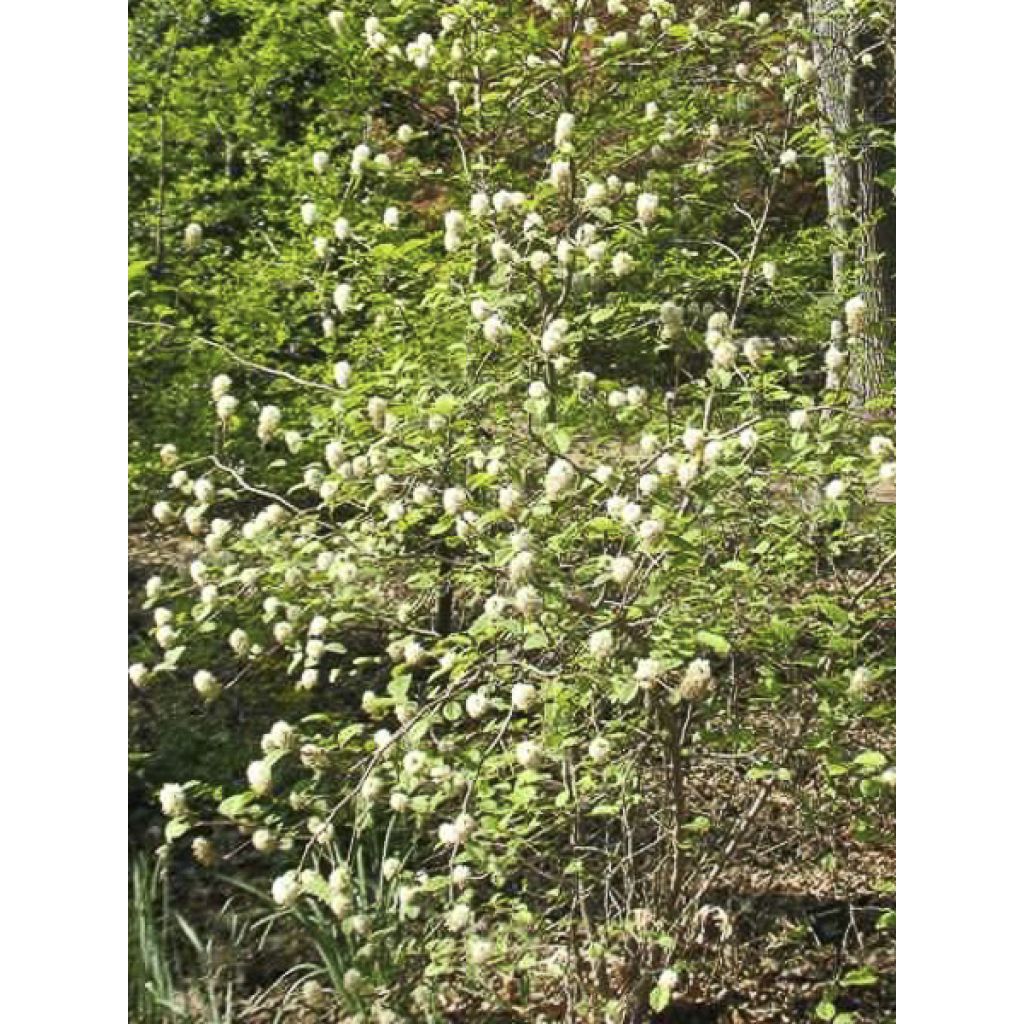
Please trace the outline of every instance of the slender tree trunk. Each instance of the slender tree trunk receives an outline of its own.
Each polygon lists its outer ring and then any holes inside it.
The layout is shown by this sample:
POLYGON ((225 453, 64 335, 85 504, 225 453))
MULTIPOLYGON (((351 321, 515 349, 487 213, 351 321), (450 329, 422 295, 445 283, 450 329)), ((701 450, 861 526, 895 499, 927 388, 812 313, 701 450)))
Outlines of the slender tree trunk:
POLYGON ((811 32, 813 61, 815 66, 818 103, 828 149, 824 159, 824 165, 829 225, 833 233, 832 254, 833 287, 838 298, 842 297, 846 288, 846 265, 853 208, 853 170, 849 152, 849 141, 853 124, 853 73, 851 56, 853 41, 841 0, 808 0, 808 19, 811 32))
POLYGON ((855 69, 854 56, 860 47, 855 22, 840 0, 808 0, 808 15, 817 80, 817 96, 827 148, 824 164, 829 225, 833 233, 832 264, 833 288, 838 301, 859 293, 867 306, 863 329, 850 339, 850 365, 849 382, 852 404, 862 406, 882 393, 885 377, 886 351, 891 342, 894 311, 895 235, 890 229, 892 219, 880 205, 878 184, 879 156, 871 129, 884 122, 885 96, 884 69, 855 69))

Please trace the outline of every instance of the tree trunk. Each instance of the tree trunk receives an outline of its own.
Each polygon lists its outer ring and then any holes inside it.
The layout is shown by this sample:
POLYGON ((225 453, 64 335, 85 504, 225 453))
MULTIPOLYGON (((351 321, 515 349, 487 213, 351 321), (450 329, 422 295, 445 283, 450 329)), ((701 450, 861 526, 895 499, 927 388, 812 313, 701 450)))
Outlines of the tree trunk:
POLYGON ((859 293, 867 306, 863 330, 851 338, 849 383, 852 405, 862 406, 883 392, 887 350, 891 342, 894 311, 895 240, 893 219, 880 202, 877 176, 881 166, 874 131, 886 121, 885 69, 855 69, 854 56, 860 47, 854 19, 845 9, 842 0, 808 0, 808 15, 817 80, 817 97, 827 149, 824 161, 829 225, 833 233, 832 254, 832 280, 837 302, 859 293), (851 256, 855 257, 855 267, 847 266, 851 256))

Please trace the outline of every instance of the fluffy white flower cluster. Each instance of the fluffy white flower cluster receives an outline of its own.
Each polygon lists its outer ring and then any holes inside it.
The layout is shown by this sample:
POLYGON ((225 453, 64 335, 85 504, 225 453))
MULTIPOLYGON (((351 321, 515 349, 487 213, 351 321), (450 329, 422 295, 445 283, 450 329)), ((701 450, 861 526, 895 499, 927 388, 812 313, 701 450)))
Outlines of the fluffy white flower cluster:
POLYGON ((415 40, 407 44, 405 51, 407 59, 419 70, 425 70, 430 64, 436 53, 436 48, 433 38, 429 33, 424 32, 419 34, 415 40))
POLYGON ((564 318, 560 317, 551 321, 543 331, 541 339, 541 350, 545 355, 552 356, 561 351, 565 344, 569 328, 569 322, 564 318))
POLYGON ((573 466, 566 459, 558 459, 550 465, 545 477, 545 492, 549 500, 555 500, 569 489, 575 480, 576 472, 573 466))
POLYGON ((709 660, 698 658, 691 661, 685 670, 683 678, 679 688, 679 696, 683 699, 690 701, 699 700, 709 692, 713 681, 712 669, 709 660))

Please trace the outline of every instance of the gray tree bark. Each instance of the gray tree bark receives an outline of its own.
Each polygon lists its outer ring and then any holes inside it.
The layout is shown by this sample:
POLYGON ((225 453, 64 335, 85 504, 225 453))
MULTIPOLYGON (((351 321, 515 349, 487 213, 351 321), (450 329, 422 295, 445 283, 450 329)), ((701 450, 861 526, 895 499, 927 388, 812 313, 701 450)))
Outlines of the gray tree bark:
POLYGON ((850 340, 849 384, 853 405, 862 406, 883 392, 887 351, 891 343, 894 310, 895 236, 886 230, 889 213, 881 208, 877 178, 878 158, 870 130, 884 115, 884 79, 882 71, 856 68, 853 60, 860 45, 855 22, 840 0, 808 0, 808 18, 816 76, 818 105, 827 146, 824 164, 829 225, 833 234, 832 279, 837 301, 859 293, 867 304, 864 329, 850 340))

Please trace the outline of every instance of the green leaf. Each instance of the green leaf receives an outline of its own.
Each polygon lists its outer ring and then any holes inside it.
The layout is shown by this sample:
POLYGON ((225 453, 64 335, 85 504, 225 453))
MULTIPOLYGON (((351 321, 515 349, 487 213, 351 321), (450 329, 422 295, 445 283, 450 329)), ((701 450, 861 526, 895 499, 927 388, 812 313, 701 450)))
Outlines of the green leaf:
POLYGON ((706 630, 699 630, 696 635, 696 640, 699 645, 709 648, 716 653, 723 656, 729 654, 731 647, 729 641, 720 635, 706 630))
POLYGON ((871 986, 876 984, 878 980, 874 972, 868 967, 864 966, 853 970, 844 975, 840 980, 840 984, 844 987, 858 987, 871 986))
POLYGON ((165 837, 168 842, 172 842, 177 838, 183 835, 188 831, 189 827, 187 820, 180 818, 174 818, 167 822, 165 829, 165 837))
POLYGON ((649 1000, 650 1007, 656 1012, 660 1012, 668 1006, 671 996, 669 990, 660 986, 655 986, 650 993, 649 1000))
POLYGON ((227 817, 232 818, 238 815, 257 798, 253 792, 245 792, 228 797, 219 804, 218 808, 219 812, 227 817))

